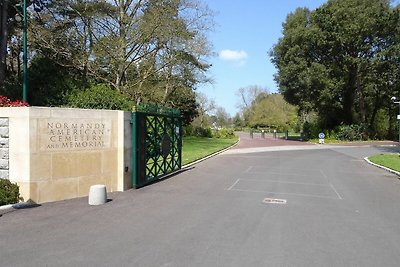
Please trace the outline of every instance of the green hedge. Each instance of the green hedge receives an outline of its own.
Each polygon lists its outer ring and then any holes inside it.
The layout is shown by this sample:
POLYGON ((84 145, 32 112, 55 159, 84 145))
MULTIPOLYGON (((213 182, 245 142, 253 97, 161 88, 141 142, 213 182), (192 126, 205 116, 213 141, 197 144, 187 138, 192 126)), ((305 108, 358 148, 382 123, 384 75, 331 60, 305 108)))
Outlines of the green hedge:
POLYGON ((212 129, 209 127, 204 127, 188 125, 188 126, 183 127, 183 136, 186 137, 195 137, 216 138, 221 138, 226 139, 233 138, 235 137, 234 130, 232 129, 223 128, 219 129, 212 129))
POLYGON ((19 186, 15 183, 11 183, 9 180, 5 179, 0 179, 0 206, 4 205, 17 203, 21 200, 24 200, 20 197, 19 190, 19 186))
POLYGON ((233 129, 229 129, 223 128, 222 129, 216 130, 213 135, 214 137, 219 138, 228 139, 236 137, 233 129))
POLYGON ((126 95, 122 94, 103 84, 97 84, 83 90, 76 90, 70 93, 67 98, 67 106, 75 108, 98 109, 119 110, 123 110, 127 111, 132 109, 133 103, 126 95))
POLYGON ((353 141, 358 141, 367 140, 368 136, 367 125, 363 124, 354 124, 350 125, 341 125, 339 126, 334 130, 336 139, 340 140, 353 141))

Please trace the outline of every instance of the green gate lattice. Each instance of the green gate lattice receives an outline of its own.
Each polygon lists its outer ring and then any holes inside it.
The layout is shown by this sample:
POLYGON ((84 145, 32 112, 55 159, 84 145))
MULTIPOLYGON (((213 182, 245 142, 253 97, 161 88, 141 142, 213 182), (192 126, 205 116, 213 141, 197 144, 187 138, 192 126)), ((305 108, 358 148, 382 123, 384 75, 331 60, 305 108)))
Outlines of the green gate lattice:
POLYGON ((132 113, 132 144, 133 148, 132 163, 133 168, 132 175, 134 188, 140 187, 162 178, 166 175, 178 170, 181 168, 181 158, 182 136, 181 120, 179 111, 172 109, 151 105, 141 105, 136 107, 136 111, 132 113))

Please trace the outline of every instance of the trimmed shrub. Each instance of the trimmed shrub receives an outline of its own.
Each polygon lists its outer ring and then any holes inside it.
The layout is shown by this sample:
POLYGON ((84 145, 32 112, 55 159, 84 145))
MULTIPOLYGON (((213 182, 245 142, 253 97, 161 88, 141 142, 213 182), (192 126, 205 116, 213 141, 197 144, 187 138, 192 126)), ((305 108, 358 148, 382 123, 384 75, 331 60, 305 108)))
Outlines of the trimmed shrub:
POLYGON ((235 136, 234 131, 233 129, 221 128, 223 129, 216 130, 214 133, 214 137, 218 138, 222 138, 227 139, 234 138, 235 136))
POLYGON ((71 93, 68 97, 67 106, 75 108, 96 109, 123 110, 127 111, 132 109, 133 103, 127 96, 122 94, 103 84, 97 84, 83 90, 76 90, 71 93))
MULTIPOLYGON (((381 140, 383 139, 390 138, 390 133, 388 132, 392 129, 389 127, 390 123, 390 118, 384 109, 380 109, 377 113, 372 128, 373 126, 373 131, 375 135, 370 137, 381 140)), ((395 137, 397 134, 397 130, 394 135, 395 137)), ((392 127, 395 128, 397 127, 392 127)))
POLYGON ((320 130, 317 124, 318 123, 309 122, 305 122, 303 126, 303 133, 304 137, 306 140, 316 138, 318 138, 318 134, 320 133, 320 130))
POLYGON ((182 132, 183 136, 187 137, 192 136, 194 136, 194 127, 191 125, 186 125, 188 126, 184 126, 182 130, 183 130, 182 132))
POLYGON ((211 128, 195 127, 194 132, 195 136, 202 137, 212 138, 213 137, 211 128))
POLYGON ((23 199, 20 197, 19 191, 19 187, 15 182, 15 184, 6 179, 0 179, 0 206, 10 204, 18 203, 18 202, 23 199))

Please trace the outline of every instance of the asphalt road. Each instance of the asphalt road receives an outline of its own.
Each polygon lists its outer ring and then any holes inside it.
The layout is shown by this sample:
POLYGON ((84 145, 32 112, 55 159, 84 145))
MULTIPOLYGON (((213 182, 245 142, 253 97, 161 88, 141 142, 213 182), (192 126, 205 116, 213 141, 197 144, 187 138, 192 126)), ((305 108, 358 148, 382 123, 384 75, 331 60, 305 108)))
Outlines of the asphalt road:
POLYGON ((400 181, 398 177, 364 162, 362 157, 391 149, 389 148, 362 147, 358 148, 336 148, 309 150, 273 151, 254 153, 225 153, 200 163, 178 175, 138 190, 110 194, 111 201, 101 206, 87 206, 87 198, 45 204, 36 208, 19 210, 0 216, 0 266, 215 266, 400 266, 400 181), (264 198, 280 199, 287 204, 263 203, 264 198))

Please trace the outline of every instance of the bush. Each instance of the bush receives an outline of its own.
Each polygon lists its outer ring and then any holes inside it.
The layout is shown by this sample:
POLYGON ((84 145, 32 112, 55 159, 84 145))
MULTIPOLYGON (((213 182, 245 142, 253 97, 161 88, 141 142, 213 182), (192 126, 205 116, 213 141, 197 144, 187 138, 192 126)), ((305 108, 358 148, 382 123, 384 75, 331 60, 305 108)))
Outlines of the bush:
POLYGON ((20 197, 19 190, 19 186, 16 184, 10 182, 9 180, 5 179, 0 179, 0 206, 4 205, 18 203, 20 200, 24 200, 20 197))
POLYGON ((212 134, 211 128, 195 127, 194 132, 195 136, 202 137, 212 138, 213 137, 212 134))
POLYGON ((228 129, 224 128, 217 130, 213 130, 209 127, 205 127, 189 125, 183 127, 183 136, 187 137, 192 136, 198 137, 213 138, 211 137, 220 138, 227 138, 225 139, 233 138, 235 137, 234 130, 232 129, 228 129))
POLYGON ((188 126, 184 126, 183 129, 182 133, 184 137, 194 136, 194 127, 191 125, 186 125, 188 126))
POLYGON ((390 126, 389 128, 390 122, 390 118, 387 114, 384 109, 380 109, 377 113, 372 128, 373 126, 374 136, 369 136, 376 139, 383 139, 390 138, 390 132, 389 134, 390 126))
POLYGON ((110 88, 103 84, 97 84, 90 87, 84 90, 76 90, 71 93, 67 98, 67 106, 77 108, 96 109, 122 110, 128 111, 132 109, 133 103, 128 97, 110 88))
POLYGON ((334 130, 336 139, 350 141, 356 141, 367 140, 368 138, 367 128, 366 125, 362 124, 354 124, 350 125, 343 125, 339 126, 334 130))
POLYGON ((321 132, 317 124, 318 123, 312 122, 305 122, 303 126, 303 135, 306 140, 316 138, 318 138, 318 134, 321 132))
POLYGON ((219 130, 215 130, 214 137, 219 138, 223 138, 227 139, 234 138, 235 136, 233 129, 229 129, 223 128, 219 130))
MULTIPOLYGON (((29 103, 34 106, 58 107, 64 105, 66 100, 65 98, 67 94, 78 88, 85 88, 88 84, 86 80, 78 70, 61 66, 51 59, 44 56, 40 56, 39 53, 30 59, 28 81, 29 89, 29 103)), ((22 93, 20 87, 17 90, 19 96, 22 93)), ((10 96, 15 96, 15 89, 14 92, 10 92, 10 96)))

